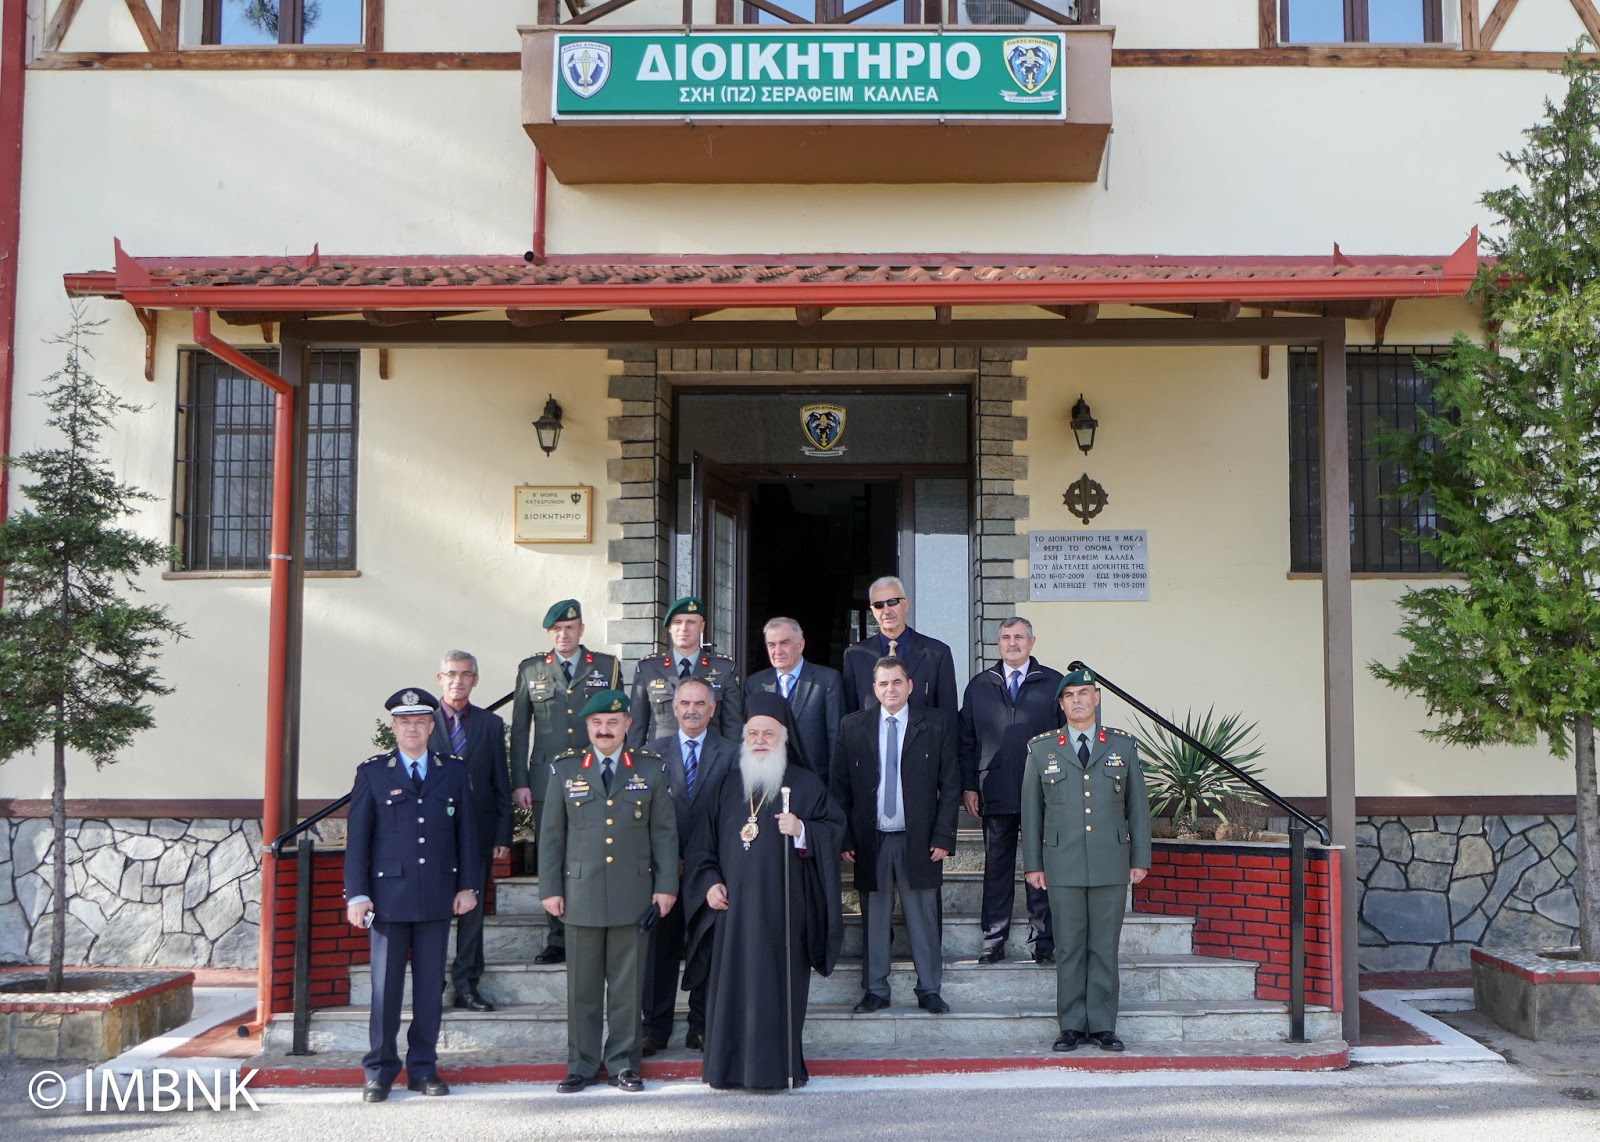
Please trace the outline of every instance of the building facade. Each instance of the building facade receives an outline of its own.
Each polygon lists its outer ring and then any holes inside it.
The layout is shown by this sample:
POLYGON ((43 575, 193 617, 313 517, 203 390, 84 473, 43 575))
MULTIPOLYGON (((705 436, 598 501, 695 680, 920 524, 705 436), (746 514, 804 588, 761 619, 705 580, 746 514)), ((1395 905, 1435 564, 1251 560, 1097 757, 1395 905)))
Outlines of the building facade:
MULTIPOLYGON (((43 441, 38 388, 75 297, 101 326, 95 370, 139 409, 108 443, 121 476, 157 494, 135 524, 178 548, 178 562, 142 584, 193 636, 165 652, 158 722, 115 767, 70 771, 76 851, 69 947, 83 961, 238 966, 256 962, 261 836, 348 790, 384 693, 427 680, 447 647, 476 652, 488 700, 511 690, 515 663, 547 642, 538 620, 561 597, 584 602, 588 644, 634 662, 656 650, 665 603, 692 589, 707 595, 716 649, 760 670, 763 619, 794 614, 821 662, 870 628, 866 584, 897 572, 913 596, 912 625, 952 644, 962 681, 990 659, 998 619, 1019 612, 1035 623, 1043 662, 1086 661, 1162 712, 1238 711, 1258 724, 1268 785, 1338 819, 1359 879, 1359 964, 1370 969, 1464 968, 1470 946, 1563 942, 1572 936, 1572 768, 1543 749, 1460 751, 1423 740, 1424 707, 1375 683, 1363 664, 1399 656, 1397 597, 1435 573, 1397 531, 1426 519, 1389 499, 1370 434, 1428 399, 1415 363, 1477 325, 1463 294, 1477 264, 1478 195, 1508 178, 1500 159, 1558 90, 1560 53, 1600 23, 1590 0, 1418 0, 1408 5, 1102 0, 982 9, 952 5, 666 4, 283 0, 269 29, 226 0, 9 0, 3 32, 20 159, 8 186, 20 222, 7 282, 9 452, 43 441), (933 57, 954 77, 992 46, 1012 96, 1063 93, 1052 112, 941 109, 933 57), (274 393, 258 375, 287 378, 299 416, 290 440, 289 551, 273 547, 274 393), (1117 563, 1076 545, 1073 563, 1045 550, 1083 531, 1140 549, 1093 602, 1050 571, 1117 563), (741 87, 789 93, 754 118, 723 104, 702 118, 674 101, 741 87), (1349 502, 1322 489, 1329 412, 1348 423, 1349 502), (583 104, 656 69, 661 103, 583 104), (1350 569, 1322 547, 1328 519, 1350 518, 1350 569), (1098 423, 1091 451, 1080 450, 1070 421, 1080 396, 1098 423), (554 400, 562 433, 546 453, 532 425, 554 400), (661 63, 625 54, 652 35, 661 63), (890 112, 857 105, 879 86, 890 112)), ((0 960, 40 956, 50 768, 43 753, 0 767, 0 960)))

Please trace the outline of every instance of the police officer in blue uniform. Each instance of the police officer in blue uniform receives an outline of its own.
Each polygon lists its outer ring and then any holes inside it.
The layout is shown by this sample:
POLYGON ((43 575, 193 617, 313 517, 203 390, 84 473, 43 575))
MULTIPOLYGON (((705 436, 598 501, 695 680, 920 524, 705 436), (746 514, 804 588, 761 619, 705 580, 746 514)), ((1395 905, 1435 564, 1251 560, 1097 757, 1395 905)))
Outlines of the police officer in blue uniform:
POLYGON ((427 750, 438 701, 421 688, 409 688, 392 695, 385 703, 398 747, 359 765, 351 794, 344 873, 348 920, 354 927, 371 929, 372 999, 363 1101, 384 1102, 402 1066, 397 1044, 407 959, 412 963, 412 1015, 405 1061, 409 1089, 431 1096, 450 1093, 436 1069, 447 944, 452 918, 477 907, 482 875, 467 766, 460 758, 427 750))

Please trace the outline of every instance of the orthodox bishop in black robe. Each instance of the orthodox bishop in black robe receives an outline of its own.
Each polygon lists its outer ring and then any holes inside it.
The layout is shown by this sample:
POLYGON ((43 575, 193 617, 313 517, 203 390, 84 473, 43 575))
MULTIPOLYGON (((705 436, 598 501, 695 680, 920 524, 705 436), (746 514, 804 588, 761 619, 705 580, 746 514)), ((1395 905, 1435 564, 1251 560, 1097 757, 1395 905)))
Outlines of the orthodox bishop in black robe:
POLYGON ((685 855, 684 892, 690 936, 685 989, 708 977, 703 1080, 714 1088, 781 1088, 806 1082, 802 1037, 812 969, 825 976, 832 972, 841 947, 840 850, 845 824, 843 813, 804 758, 786 701, 776 694, 751 694, 740 766, 730 768, 716 787, 697 795, 711 798, 685 855), (790 811, 804 831, 801 839, 779 831, 782 798, 777 785, 790 788, 790 811), (789 881, 789 958, 785 965, 785 863, 789 881), (790 1002, 789 1044, 785 1044, 785 990, 790 1002), (773 722, 788 732, 772 742, 773 722))

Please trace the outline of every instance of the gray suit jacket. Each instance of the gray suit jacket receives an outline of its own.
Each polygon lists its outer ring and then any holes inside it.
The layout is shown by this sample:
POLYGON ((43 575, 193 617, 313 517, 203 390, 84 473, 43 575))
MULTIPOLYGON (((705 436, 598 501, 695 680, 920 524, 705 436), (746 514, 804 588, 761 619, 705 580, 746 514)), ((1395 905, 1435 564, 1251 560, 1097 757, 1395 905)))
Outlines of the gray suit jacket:
MULTIPOLYGON (((839 671, 807 660, 796 682, 790 705, 802 747, 809 763, 825 784, 829 781, 832 755, 840 721, 844 713, 843 681, 839 671)), ((746 697, 758 692, 779 693, 777 670, 770 668, 752 674, 745 684, 746 697)))
POLYGON ((724 773, 738 767, 739 745, 708 730, 700 751, 692 800, 686 793, 686 779, 680 739, 676 731, 650 742, 650 751, 659 755, 665 764, 670 795, 676 810, 680 855, 686 850, 694 827, 703 816, 710 801, 704 794, 715 787, 724 773))

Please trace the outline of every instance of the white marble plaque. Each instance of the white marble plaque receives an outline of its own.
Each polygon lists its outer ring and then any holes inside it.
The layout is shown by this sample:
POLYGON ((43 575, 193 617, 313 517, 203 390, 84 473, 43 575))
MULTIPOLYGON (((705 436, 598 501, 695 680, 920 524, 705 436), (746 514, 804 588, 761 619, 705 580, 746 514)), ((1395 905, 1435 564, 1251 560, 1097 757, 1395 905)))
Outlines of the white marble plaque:
POLYGON ((1032 532, 1030 536, 1030 596, 1032 601, 1144 601, 1149 599, 1148 582, 1147 531, 1117 531, 1032 532))

